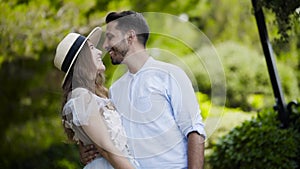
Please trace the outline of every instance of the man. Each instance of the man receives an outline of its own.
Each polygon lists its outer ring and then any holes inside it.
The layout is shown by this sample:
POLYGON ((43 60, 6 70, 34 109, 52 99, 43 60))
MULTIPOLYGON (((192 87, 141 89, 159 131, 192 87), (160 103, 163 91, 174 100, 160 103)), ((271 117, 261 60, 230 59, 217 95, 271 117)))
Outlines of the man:
MULTIPOLYGON (((106 38, 103 46, 110 54, 112 63, 116 65, 121 64, 125 64, 129 70, 110 87, 110 96, 118 111, 121 113, 123 122, 128 138, 128 144, 132 154, 140 164, 140 168, 145 168, 184 169, 182 168, 196 169, 203 168, 204 160, 204 142, 205 136, 204 125, 201 118, 198 103, 190 81, 185 73, 179 68, 170 64, 158 61, 149 56, 146 50, 146 45, 149 35, 149 28, 143 16, 139 13, 131 11, 124 11, 119 13, 113 12, 108 14, 106 18, 107 27, 106 34, 106 38)), ((88 155, 88 149, 81 149, 81 160, 87 162, 89 158, 88 155)))

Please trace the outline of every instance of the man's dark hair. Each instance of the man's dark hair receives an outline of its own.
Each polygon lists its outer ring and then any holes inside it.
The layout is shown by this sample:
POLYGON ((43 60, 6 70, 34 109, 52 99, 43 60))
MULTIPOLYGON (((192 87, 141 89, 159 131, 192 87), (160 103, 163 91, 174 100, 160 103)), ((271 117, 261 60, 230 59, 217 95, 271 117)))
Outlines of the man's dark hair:
POLYGON ((145 46, 149 37, 149 27, 145 19, 142 14, 137 12, 131 11, 124 11, 120 12, 113 12, 109 13, 106 17, 106 21, 107 25, 108 23, 113 21, 117 21, 117 25, 116 28, 120 30, 124 33, 125 33, 131 29, 135 31, 139 42, 145 46))

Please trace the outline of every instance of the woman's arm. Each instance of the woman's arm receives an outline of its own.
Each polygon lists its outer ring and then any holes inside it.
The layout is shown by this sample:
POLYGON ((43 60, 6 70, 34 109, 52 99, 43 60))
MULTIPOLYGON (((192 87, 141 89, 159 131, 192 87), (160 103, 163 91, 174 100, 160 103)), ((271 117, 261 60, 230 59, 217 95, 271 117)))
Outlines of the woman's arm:
POLYGON ((118 150, 113 143, 111 139, 110 134, 107 129, 105 122, 103 118, 100 114, 97 116, 91 116, 89 120, 89 125, 83 125, 82 128, 91 139, 94 143, 96 147, 104 158, 106 158, 115 169, 134 169, 133 165, 130 162, 127 157, 124 156, 123 153, 118 150))
MULTIPOLYGON (((77 88, 72 91, 73 115, 73 122, 76 125, 81 126, 84 131, 94 144, 98 151, 103 157, 107 159, 110 164, 117 169, 135 169, 131 163, 117 147, 114 144, 111 138, 111 135, 108 130, 106 123, 102 114, 103 110, 96 100, 93 94, 87 90, 82 88, 77 88)), ((87 159, 82 159, 82 153, 80 150, 82 162, 88 162, 87 159)))

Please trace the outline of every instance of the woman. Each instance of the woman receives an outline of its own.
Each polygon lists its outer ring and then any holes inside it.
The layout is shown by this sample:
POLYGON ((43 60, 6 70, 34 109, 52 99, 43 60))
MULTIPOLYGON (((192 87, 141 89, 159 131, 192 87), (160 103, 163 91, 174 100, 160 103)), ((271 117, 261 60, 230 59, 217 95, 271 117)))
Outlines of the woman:
POLYGON ((100 156, 85 166, 85 169, 99 168, 104 169, 118 168, 119 169, 133 169, 136 164, 137 164, 130 155, 127 146, 127 141, 125 132, 122 125, 120 116, 107 97, 107 90, 103 85, 104 77, 103 75, 105 68, 101 59, 102 52, 96 48, 101 35, 101 29, 97 26, 86 38, 80 34, 74 33, 70 33, 58 44, 54 61, 55 66, 66 73, 62 83, 64 97, 62 115, 63 123, 65 130, 69 139, 79 143, 81 142, 86 145, 93 143, 101 153, 102 156, 100 156))

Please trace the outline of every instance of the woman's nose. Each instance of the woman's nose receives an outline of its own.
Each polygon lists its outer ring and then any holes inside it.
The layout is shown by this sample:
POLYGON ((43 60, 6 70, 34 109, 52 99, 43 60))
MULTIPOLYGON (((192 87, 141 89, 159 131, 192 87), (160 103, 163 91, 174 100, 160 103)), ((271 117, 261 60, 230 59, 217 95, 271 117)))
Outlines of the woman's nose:
POLYGON ((98 49, 98 52, 101 56, 103 52, 102 51, 102 50, 98 49))
POLYGON ((97 54, 102 54, 102 50, 99 49, 95 47, 93 52, 97 54))

